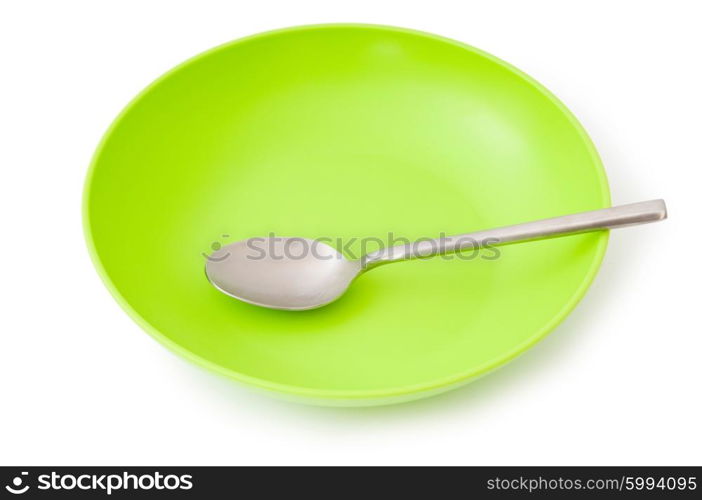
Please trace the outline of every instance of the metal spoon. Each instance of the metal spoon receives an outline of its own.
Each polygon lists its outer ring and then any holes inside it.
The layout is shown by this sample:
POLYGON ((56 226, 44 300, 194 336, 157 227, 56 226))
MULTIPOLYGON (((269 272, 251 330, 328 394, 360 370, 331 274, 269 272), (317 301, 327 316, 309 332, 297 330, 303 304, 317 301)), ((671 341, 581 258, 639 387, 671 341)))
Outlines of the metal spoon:
POLYGON ((339 298, 355 278, 367 271, 383 264, 471 249, 488 244, 492 246, 654 222, 667 218, 666 206, 662 199, 643 202, 563 216, 433 240, 423 240, 414 244, 391 247, 367 254, 358 260, 348 260, 335 249, 319 241, 302 238, 253 238, 223 246, 208 257, 206 264, 206 274, 211 283, 220 291, 245 302, 274 309, 303 310, 321 307, 339 298))

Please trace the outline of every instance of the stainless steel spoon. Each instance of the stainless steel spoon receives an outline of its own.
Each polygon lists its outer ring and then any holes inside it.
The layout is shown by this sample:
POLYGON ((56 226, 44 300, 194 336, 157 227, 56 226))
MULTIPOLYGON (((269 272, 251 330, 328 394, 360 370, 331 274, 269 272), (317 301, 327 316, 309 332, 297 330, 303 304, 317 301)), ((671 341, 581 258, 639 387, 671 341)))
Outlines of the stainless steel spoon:
POLYGON ((206 264, 206 274, 211 283, 220 291, 245 302, 274 309, 303 310, 321 307, 339 298, 355 278, 367 271, 383 264, 448 253, 489 245, 493 246, 654 222, 667 218, 666 206, 663 200, 653 200, 626 205, 591 211, 432 240, 423 240, 414 244, 390 247, 368 254, 357 260, 348 260, 335 249, 319 241, 302 238, 253 238, 223 246, 208 257, 206 264))

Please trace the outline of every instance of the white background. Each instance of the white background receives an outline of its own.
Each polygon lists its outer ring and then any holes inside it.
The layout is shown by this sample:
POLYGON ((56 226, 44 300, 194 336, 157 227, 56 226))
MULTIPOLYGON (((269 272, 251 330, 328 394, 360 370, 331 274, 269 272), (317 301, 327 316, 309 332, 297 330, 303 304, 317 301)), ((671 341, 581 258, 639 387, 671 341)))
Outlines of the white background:
POLYGON ((0 464, 120 464, 124 465, 251 464, 698 464, 702 461, 700 382, 702 373, 700 221, 702 201, 701 15, 694 2, 392 1, 121 1, 4 2, 0 8, 0 296, 0 464), (172 66, 208 48, 245 35, 285 26, 323 22, 369 22, 420 29, 460 40, 504 58, 540 81, 564 101, 588 129, 605 162, 615 204, 664 197, 671 213, 668 222, 613 232, 604 265, 589 293, 568 319, 544 341, 515 361, 474 384, 439 397, 405 405, 365 409, 316 408, 281 402, 252 392, 180 360, 141 331, 114 302, 94 271, 83 241, 80 207, 83 178, 95 146, 112 119, 137 92, 172 66))

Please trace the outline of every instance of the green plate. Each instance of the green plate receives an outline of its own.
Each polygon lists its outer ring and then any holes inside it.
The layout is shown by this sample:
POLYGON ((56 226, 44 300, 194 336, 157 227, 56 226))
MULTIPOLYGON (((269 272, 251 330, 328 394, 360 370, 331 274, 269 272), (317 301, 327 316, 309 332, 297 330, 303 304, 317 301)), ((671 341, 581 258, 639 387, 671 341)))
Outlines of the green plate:
POLYGON ((204 277, 204 257, 215 245, 272 233, 283 236, 326 237, 348 254, 379 247, 375 240, 436 237, 609 206, 608 184, 596 150, 572 114, 550 93, 526 75, 491 55, 452 40, 405 29, 363 25, 325 25, 286 29, 245 38, 208 51, 173 69, 142 92, 114 122, 97 150, 88 175, 84 199, 84 220, 88 243, 97 268, 117 300, 145 330, 176 353, 232 378, 295 399, 330 405, 371 405, 414 399, 456 387, 506 363, 545 336, 572 310, 597 273, 609 236, 603 232, 503 247, 497 260, 493 254, 422 260, 382 267, 361 277, 338 302, 317 310, 298 312, 269 310, 239 302, 215 290, 204 277))

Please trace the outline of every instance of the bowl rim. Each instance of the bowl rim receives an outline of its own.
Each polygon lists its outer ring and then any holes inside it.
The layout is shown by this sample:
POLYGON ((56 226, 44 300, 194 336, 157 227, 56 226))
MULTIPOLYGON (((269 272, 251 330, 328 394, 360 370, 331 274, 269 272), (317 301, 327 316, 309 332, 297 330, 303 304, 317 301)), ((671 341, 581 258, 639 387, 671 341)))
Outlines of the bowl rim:
POLYGON ((172 340, 141 316, 122 294, 112 280, 99 255, 91 228, 90 199, 92 183, 98 161, 106 144, 125 116, 147 95, 159 84, 186 67, 217 52, 260 39, 291 32, 333 29, 377 30, 413 35, 449 44, 477 54, 515 74, 543 95, 563 113, 580 137, 592 158, 592 164, 598 179, 601 198, 605 206, 611 206, 609 185, 602 161, 590 137, 572 112, 550 91, 537 81, 519 69, 491 54, 467 44, 453 39, 419 30, 380 24, 354 23, 325 23, 300 25, 265 31, 233 40, 211 48, 189 58, 162 74, 137 94, 122 110, 107 128, 93 154, 84 181, 81 207, 84 236, 90 257, 103 283, 120 306, 137 324, 153 338, 173 352, 213 372, 253 387, 292 397, 301 397, 307 401, 325 404, 331 403, 374 401, 379 404, 401 400, 415 399, 445 391, 476 379, 509 362, 540 341, 565 319, 581 300, 597 275, 605 254, 609 238, 609 231, 603 232, 597 243, 590 267, 581 284, 560 310, 552 319, 528 339, 515 347, 508 353, 485 362, 477 368, 449 376, 411 385, 369 390, 335 390, 304 387, 272 381, 244 374, 217 364, 194 353, 172 340))

